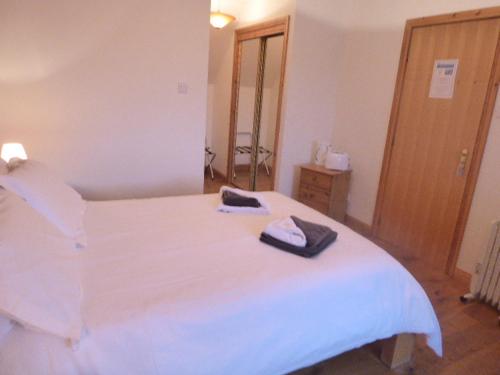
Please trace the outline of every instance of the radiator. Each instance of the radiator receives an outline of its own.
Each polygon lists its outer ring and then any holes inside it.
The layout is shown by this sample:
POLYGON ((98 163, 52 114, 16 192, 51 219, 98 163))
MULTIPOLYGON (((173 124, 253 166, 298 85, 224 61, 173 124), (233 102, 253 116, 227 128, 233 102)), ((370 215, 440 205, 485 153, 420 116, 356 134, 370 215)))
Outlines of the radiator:
POLYGON ((485 256, 483 261, 478 268, 478 274, 471 286, 471 290, 474 298, 485 302, 500 310, 500 220, 492 225, 492 229, 485 256))

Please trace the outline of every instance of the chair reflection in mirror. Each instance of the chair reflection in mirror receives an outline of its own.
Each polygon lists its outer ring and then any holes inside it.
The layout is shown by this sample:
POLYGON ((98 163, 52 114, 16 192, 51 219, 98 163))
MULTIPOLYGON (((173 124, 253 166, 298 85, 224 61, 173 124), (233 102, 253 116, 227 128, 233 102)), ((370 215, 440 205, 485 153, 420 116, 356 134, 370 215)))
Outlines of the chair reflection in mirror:
MULTIPOLYGON (((235 162, 238 156, 246 155, 251 156, 252 151, 252 147, 250 146, 252 142, 252 133, 245 131, 243 132, 237 132, 236 144, 235 149, 235 162)), ((259 167, 264 166, 267 175, 270 176, 269 159, 273 156, 273 152, 264 147, 259 145, 258 150, 258 158, 260 158, 260 162, 258 164, 259 167)), ((233 170, 233 177, 236 178, 236 161, 233 170)), ((250 164, 250 162, 247 163, 250 164)))

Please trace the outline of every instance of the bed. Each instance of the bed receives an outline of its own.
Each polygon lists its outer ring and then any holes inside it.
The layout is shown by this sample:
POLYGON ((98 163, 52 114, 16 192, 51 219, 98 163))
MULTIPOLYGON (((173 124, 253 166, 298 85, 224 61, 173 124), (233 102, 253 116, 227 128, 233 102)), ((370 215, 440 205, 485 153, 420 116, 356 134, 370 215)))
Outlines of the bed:
POLYGON ((274 192, 264 194, 273 214, 266 216, 221 213, 216 211, 219 195, 199 195, 123 201, 88 202, 84 220, 87 236, 87 247, 79 253, 82 271, 82 314, 85 330, 80 339, 72 342, 45 333, 35 332, 17 325, 0 343, 0 373, 23 374, 284 374, 313 364, 368 343, 402 333, 426 334, 428 346, 441 355, 441 333, 433 308, 421 286, 402 266, 382 249, 341 224, 289 198, 274 192), (328 226, 338 232, 337 241, 317 257, 307 260, 258 242, 259 234, 269 221, 291 214, 328 226))

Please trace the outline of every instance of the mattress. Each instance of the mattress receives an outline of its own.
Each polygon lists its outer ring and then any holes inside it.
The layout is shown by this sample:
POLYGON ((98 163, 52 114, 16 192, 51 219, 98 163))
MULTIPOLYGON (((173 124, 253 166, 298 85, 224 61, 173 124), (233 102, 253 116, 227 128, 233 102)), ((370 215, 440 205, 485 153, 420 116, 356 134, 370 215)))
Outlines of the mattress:
POLYGON ((88 236, 88 247, 81 252, 84 298, 82 312, 86 328, 79 342, 70 343, 52 336, 27 330, 18 326, 0 343, 0 373, 21 374, 282 374, 307 366, 370 342, 404 332, 425 334, 429 345, 437 354, 441 354, 441 333, 434 311, 424 291, 412 275, 385 251, 341 224, 289 198, 274 192, 265 192, 264 196, 273 214, 266 216, 221 213, 215 211, 219 201, 218 195, 202 195, 136 200, 89 202, 85 220, 88 236), (259 234, 271 220, 292 214, 307 220, 330 226, 338 235, 336 242, 314 259, 306 259, 274 248, 259 242, 259 234))

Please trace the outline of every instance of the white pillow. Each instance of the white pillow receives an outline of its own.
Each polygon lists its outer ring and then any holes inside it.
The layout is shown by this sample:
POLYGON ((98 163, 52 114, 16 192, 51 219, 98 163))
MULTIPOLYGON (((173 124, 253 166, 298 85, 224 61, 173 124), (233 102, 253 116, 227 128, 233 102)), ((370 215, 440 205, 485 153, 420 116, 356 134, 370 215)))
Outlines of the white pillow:
POLYGON ((13 326, 12 320, 4 316, 0 315, 0 343, 4 337, 9 333, 13 326))
POLYGON ((72 251, 74 241, 62 235, 53 225, 18 196, 0 187, 0 314, 16 321, 25 327, 57 335, 61 337, 75 340, 79 339, 82 327, 81 308, 82 293, 81 288, 81 253, 72 251))
POLYGON ((0 176, 0 185, 9 190, 15 193, 24 199, 34 208, 56 226, 66 236, 73 239, 77 247, 85 247, 87 242, 83 222, 83 217, 85 212, 86 204, 80 195, 60 178, 48 170, 42 163, 32 160, 27 160, 17 164, 10 170, 8 174, 0 176))
POLYGON ((2 159, 0 159, 0 175, 2 175, 7 174, 8 170, 7 167, 7 163, 2 159))

